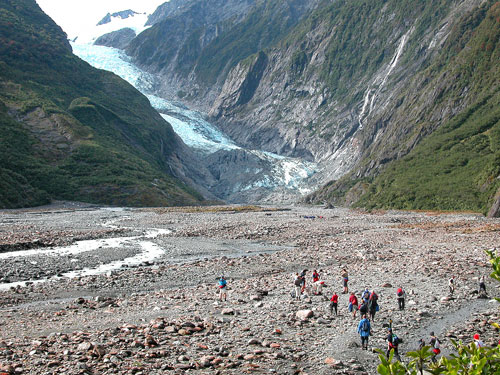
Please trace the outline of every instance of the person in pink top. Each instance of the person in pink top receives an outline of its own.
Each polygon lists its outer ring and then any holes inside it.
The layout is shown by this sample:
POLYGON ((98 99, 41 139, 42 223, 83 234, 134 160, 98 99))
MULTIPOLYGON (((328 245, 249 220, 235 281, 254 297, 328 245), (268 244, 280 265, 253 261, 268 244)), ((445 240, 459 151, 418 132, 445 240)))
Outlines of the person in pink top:
POLYGON ((349 311, 352 312, 353 316, 353 319, 355 319, 358 308, 358 300, 353 291, 351 294, 349 298, 349 311))

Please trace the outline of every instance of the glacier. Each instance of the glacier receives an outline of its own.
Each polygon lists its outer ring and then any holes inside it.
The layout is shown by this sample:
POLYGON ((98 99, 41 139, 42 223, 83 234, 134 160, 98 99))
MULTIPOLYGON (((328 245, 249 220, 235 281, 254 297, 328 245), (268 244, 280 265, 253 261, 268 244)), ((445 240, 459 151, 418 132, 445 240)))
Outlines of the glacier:
POLYGON ((155 78, 150 74, 143 71, 134 65, 123 51, 110 47, 94 45, 90 43, 71 42, 74 54, 96 68, 107 70, 116 74, 130 83, 147 97, 151 104, 172 127, 185 144, 201 155, 214 153, 221 150, 229 151, 234 150, 243 150, 258 157, 267 168, 261 171, 251 170, 240 171, 249 175, 247 186, 234 186, 242 192, 254 189, 265 189, 272 190, 282 188, 296 194, 306 194, 315 187, 311 185, 310 178, 318 172, 318 165, 314 163, 295 158, 286 157, 271 153, 258 150, 244 149, 238 145, 213 125, 206 121, 202 113, 190 109, 181 103, 166 100, 155 95, 155 78))

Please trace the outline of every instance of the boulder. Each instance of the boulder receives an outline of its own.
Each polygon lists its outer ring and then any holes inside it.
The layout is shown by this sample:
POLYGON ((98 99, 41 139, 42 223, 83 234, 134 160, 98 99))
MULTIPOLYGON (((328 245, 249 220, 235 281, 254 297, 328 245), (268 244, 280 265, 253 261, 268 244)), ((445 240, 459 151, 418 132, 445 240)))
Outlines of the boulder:
POLYGON ((313 317, 314 316, 314 312, 311 310, 300 310, 296 312, 296 317, 302 321, 305 321, 313 317))

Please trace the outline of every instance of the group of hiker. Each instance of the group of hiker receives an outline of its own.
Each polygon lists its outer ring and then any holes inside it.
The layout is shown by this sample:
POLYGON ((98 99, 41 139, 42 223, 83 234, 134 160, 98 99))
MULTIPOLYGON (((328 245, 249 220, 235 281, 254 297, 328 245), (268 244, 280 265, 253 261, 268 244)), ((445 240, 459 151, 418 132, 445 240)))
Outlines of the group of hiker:
MULTIPOLYGON (((349 279, 347 269, 342 267, 341 274, 343 289, 342 294, 349 294, 348 303, 348 309, 355 320, 358 310, 361 318, 357 327, 357 331, 360 336, 362 349, 367 350, 369 338, 372 331, 372 322, 375 321, 376 312, 380 309, 378 302, 379 296, 374 290, 370 291, 367 286, 360 295, 360 301, 354 292, 349 293, 348 285, 349 279)), ((393 351, 396 359, 400 360, 398 348, 402 341, 393 331, 392 324, 392 320, 390 320, 386 338, 387 346, 386 354, 388 358, 393 351)), ((294 281, 294 289, 291 294, 293 298, 300 300, 303 293, 306 292, 306 275, 309 270, 305 269, 301 272, 295 274, 294 281)), ((320 275, 317 270, 313 270, 311 284, 307 291, 317 295, 321 295, 324 282, 320 279, 320 275)), ((432 348, 432 355, 431 360, 435 362, 437 357, 440 353, 440 340, 435 336, 434 332, 430 332, 429 346, 432 348)), ((223 275, 218 279, 219 297, 220 301, 226 301, 227 297, 227 281, 223 275)), ((405 305, 406 291, 400 286, 396 291, 396 298, 400 312, 405 309, 405 305)), ((339 297, 335 291, 330 299, 329 310, 331 315, 338 315, 339 297)), ((479 277, 479 294, 486 294, 486 289, 484 276, 479 277)), ((448 281, 450 295, 454 294, 456 284, 454 275, 448 281)), ((474 337, 474 342, 478 348, 485 345, 480 339, 478 333, 474 337)), ((425 344, 425 341, 420 338, 419 345, 421 349, 425 344)))
MULTIPOLYGON (((291 296, 300 301, 301 296, 306 289, 306 274, 308 270, 304 269, 300 274, 296 272, 294 279, 294 290, 291 296)), ((313 270, 312 277, 312 285, 311 290, 314 295, 322 295, 322 290, 324 283, 320 278, 320 274, 315 270, 313 270)))
MULTIPOLYGON (((371 292, 367 286, 361 294, 359 299, 354 292, 349 293, 349 276, 346 268, 342 268, 340 275, 342 279, 343 290, 341 294, 349 294, 348 303, 348 309, 354 320, 359 310, 361 318, 357 326, 357 332, 360 336, 362 349, 367 350, 369 338, 372 332, 372 325, 375 320, 376 314, 380 307, 378 302, 379 296, 373 289, 371 292)), ((402 341, 393 330, 391 320, 387 332, 386 341, 387 345, 386 354, 388 359, 392 351, 396 359, 400 360, 399 351, 399 345, 402 341)), ((295 274, 294 283, 294 290, 291 295, 296 299, 300 300, 301 296, 306 290, 306 275, 308 270, 305 269, 301 272, 295 274)), ((432 350, 432 360, 436 362, 436 358, 440 353, 440 340, 431 332, 428 344, 432 350)), ((312 287, 311 289, 313 294, 322 294, 323 281, 320 280, 320 275, 315 269, 312 274, 312 287)), ((399 310, 403 311, 405 307, 406 292, 402 287, 398 287, 395 292, 399 310)), ((329 310, 331 314, 338 315, 339 297, 335 291, 330 299, 329 310)), ((450 294, 454 293, 456 283, 454 277, 449 280, 450 294)), ((479 293, 487 291, 484 282, 484 277, 480 277, 479 293)), ((481 345, 478 334, 474 338, 477 345, 481 345)), ((425 341, 421 338, 420 343, 421 347, 425 345, 425 341)))

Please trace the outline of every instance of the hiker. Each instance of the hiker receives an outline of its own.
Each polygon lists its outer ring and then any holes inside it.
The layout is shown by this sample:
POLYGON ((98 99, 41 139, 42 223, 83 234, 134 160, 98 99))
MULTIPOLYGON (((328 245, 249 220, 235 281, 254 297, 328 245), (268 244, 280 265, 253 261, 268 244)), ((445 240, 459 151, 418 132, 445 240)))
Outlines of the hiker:
POLYGON ((334 313, 333 312, 333 308, 335 311, 335 315, 338 315, 338 310, 337 312, 338 304, 338 295, 334 292, 330 300, 330 304, 329 309, 330 307, 330 314, 334 313))
POLYGON ((357 310, 358 310, 358 300, 353 291, 351 294, 349 298, 349 302, 348 309, 349 307, 349 312, 352 312, 353 315, 353 319, 355 319, 357 310))
POLYGON ((481 276, 479 279, 479 288, 478 292, 480 296, 481 295, 484 294, 485 296, 487 295, 485 283, 485 279, 484 276, 481 276))
POLYGON ((378 295, 377 295, 374 290, 370 295, 369 300, 369 305, 368 303, 370 317, 372 321, 374 321, 375 315, 378 310, 379 310, 378 299, 378 295))
POLYGON ((305 290, 306 286, 306 272, 309 270, 305 269, 301 272, 300 276, 301 278, 301 292, 302 294, 305 290))
POLYGON ((294 298, 298 300, 300 300, 301 292, 302 279, 300 275, 297 272, 294 279, 294 298))
POLYGON ((361 316, 368 314, 368 303, 363 299, 362 299, 358 309, 360 313, 361 316))
POLYGON ((343 279, 343 286, 344 288, 342 294, 347 294, 348 292, 348 273, 346 269, 344 267, 341 272, 341 275, 343 279))
POLYGON ((361 343, 362 349, 368 350, 368 340, 370 335, 371 325, 370 327, 370 322, 366 315, 363 315, 361 321, 359 322, 357 331, 359 334, 361 339, 361 343))
POLYGON ((419 346, 419 350, 422 350, 425 345, 425 343, 424 339, 420 338, 418 342, 419 346))
POLYGON ((433 354, 431 358, 432 362, 436 362, 437 361, 436 357, 440 354, 441 350, 440 349, 440 343, 439 339, 435 336, 434 332, 431 332, 430 334, 431 338, 429 342, 429 344, 432 348, 432 350, 433 354))
POLYGON ((455 276, 452 276, 449 280, 448 282, 450 294, 452 296, 455 290, 456 283, 455 282, 455 276))
POLYGON ((402 287, 398 288, 396 293, 397 295, 398 306, 400 311, 405 309, 405 296, 406 294, 402 287))
POLYGON ((370 293, 368 289, 368 288, 367 286, 362 294, 362 298, 367 304, 370 296, 370 293))
POLYGON ((387 341, 388 345, 386 353, 387 358, 389 358, 391 350, 395 351, 394 352, 394 358, 395 358, 399 361, 401 361, 398 350, 398 347, 400 340, 397 336, 397 335, 393 333, 392 328, 388 328, 388 332, 387 341))
POLYGON ((484 347, 484 343, 481 339, 480 341, 480 335, 478 334, 476 334, 473 336, 474 342, 477 348, 481 348, 484 347))
POLYGON ((219 296, 221 302, 224 299, 225 302, 227 299, 227 282, 224 276, 222 275, 219 280, 218 282, 218 286, 220 291, 219 296))
POLYGON ((312 276, 313 294, 317 295, 321 295, 322 293, 322 289, 323 283, 324 282, 320 281, 320 277, 319 273, 315 270, 314 269, 312 276))

